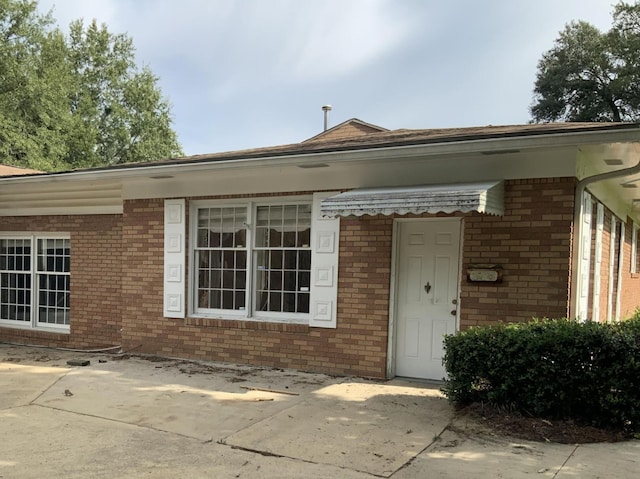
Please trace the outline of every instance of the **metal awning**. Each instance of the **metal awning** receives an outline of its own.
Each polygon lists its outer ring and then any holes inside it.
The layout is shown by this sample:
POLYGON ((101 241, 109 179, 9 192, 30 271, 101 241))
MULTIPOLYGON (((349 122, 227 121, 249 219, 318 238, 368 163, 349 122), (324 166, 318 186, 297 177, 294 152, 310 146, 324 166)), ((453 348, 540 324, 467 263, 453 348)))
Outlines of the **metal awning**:
POLYGON ((432 213, 477 212, 495 215, 504 215, 504 188, 503 181, 495 182, 437 185, 367 189, 357 189, 326 198, 321 203, 321 216, 334 217, 373 215, 398 215, 432 213))

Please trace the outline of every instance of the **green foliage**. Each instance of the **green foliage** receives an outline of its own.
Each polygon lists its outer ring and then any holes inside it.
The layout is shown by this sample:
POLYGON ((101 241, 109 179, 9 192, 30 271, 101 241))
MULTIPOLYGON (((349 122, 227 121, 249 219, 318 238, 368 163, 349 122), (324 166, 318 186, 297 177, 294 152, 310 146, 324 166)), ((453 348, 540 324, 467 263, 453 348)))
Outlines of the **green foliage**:
POLYGON ((560 418, 573 418, 597 425, 640 432, 640 313, 636 312, 634 318, 618 323, 608 324, 567 320, 535 320, 531 322, 472 329, 445 338, 445 366, 449 376, 442 391, 453 402, 461 406, 473 402, 485 402, 500 408, 517 411, 533 417, 560 418))
POLYGON ((554 47, 543 55, 539 63, 534 90, 534 103, 530 111, 535 122, 564 121, 637 121, 640 117, 640 1, 633 4, 621 2, 615 6, 613 14, 613 27, 607 32, 602 32, 587 22, 579 21, 568 24, 556 40, 554 47))
POLYGON ((80 20, 71 23, 68 37, 55 26, 51 16, 37 14, 37 1, 19 0, 0 0, 0 123, 0 163, 45 170, 58 170, 160 159, 182 154, 175 132, 171 128, 170 107, 157 86, 157 77, 147 68, 138 68, 135 63, 135 52, 131 39, 124 35, 114 35, 94 21, 85 26, 80 20))

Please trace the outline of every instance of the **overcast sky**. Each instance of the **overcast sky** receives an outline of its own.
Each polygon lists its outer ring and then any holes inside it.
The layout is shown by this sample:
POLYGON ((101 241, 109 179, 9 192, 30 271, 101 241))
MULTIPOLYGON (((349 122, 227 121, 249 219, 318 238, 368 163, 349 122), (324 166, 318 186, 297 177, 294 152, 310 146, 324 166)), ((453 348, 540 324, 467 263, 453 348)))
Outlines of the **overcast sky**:
POLYGON ((160 77, 159 86, 172 105, 174 125, 185 153, 189 155, 299 142, 320 132, 323 126, 322 105, 331 104, 330 126, 353 117, 388 128, 429 128, 528 123, 537 63, 542 53, 552 47, 559 31, 571 20, 586 20, 603 30, 610 28, 613 1, 607 0, 129 0, 39 0, 41 11, 53 10, 53 15, 65 32, 71 20, 81 18, 107 24, 111 33, 126 33, 133 39, 139 64, 147 65, 160 77))

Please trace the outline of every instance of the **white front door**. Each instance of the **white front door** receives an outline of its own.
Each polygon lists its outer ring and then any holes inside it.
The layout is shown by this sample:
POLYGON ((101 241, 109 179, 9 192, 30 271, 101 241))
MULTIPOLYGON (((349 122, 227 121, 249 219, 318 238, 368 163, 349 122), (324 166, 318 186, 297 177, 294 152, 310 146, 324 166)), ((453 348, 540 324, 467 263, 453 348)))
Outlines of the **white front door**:
POLYGON ((434 219, 411 221, 398 221, 396 239, 397 243, 396 308, 396 335, 395 374, 399 376, 440 380, 444 378, 445 372, 442 362, 443 352, 443 335, 454 333, 456 329, 458 296, 461 219, 457 218, 434 219))

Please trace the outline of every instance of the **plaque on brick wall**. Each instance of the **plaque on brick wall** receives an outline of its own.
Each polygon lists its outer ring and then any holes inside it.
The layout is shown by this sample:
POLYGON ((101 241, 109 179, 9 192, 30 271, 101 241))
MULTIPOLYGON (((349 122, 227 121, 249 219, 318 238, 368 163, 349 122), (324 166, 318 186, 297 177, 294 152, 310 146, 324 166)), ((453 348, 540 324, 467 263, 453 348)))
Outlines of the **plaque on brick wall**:
POLYGON ((467 281, 475 283, 501 283, 503 276, 503 270, 501 266, 496 264, 470 264, 467 269, 467 281))

